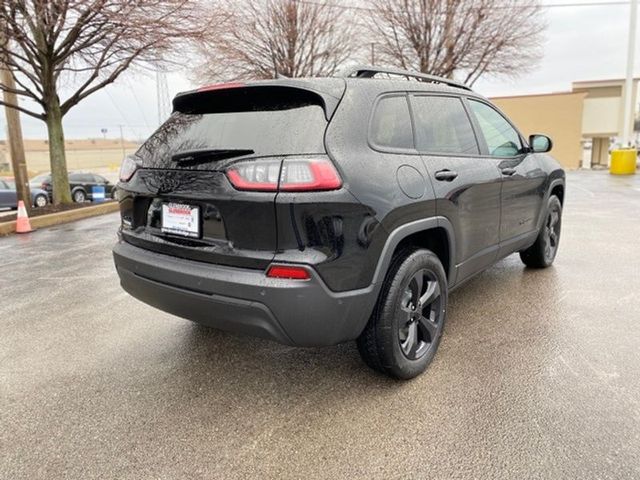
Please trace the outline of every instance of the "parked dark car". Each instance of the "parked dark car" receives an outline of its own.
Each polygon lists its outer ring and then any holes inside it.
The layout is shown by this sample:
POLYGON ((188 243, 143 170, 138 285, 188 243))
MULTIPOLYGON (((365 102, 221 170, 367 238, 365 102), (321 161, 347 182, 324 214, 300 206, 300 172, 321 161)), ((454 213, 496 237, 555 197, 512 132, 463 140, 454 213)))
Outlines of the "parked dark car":
POLYGON ((536 268, 551 266, 558 248, 566 174, 549 154, 551 139, 542 135, 523 136, 489 100, 451 80, 409 72, 361 67, 338 79, 284 79, 215 85, 180 94, 173 100, 174 114, 122 165, 119 186, 121 226, 113 255, 123 288, 136 298, 163 310, 213 327, 260 336, 295 346, 320 346, 355 340, 366 364, 395 378, 409 379, 423 372, 433 358, 444 330, 449 292, 501 259, 517 251, 525 265, 536 268), (376 78, 379 73, 396 79, 376 78))
MULTIPOLYGON (((115 198, 116 190, 115 185, 101 175, 85 172, 71 172, 69 175, 69 180, 71 191, 71 195, 74 202, 79 203, 93 200, 93 187, 102 185, 105 189, 105 198, 115 198)), ((33 178, 30 183, 33 186, 37 186, 42 189, 47 191, 51 201, 52 197, 52 183, 50 174, 44 174, 33 178)))
MULTIPOLYGON (((16 185, 12 179, 4 179, 0 178, 0 208, 5 208, 18 209, 18 204, 16 185)), ((30 189, 31 201, 31 205, 35 207, 45 207, 48 203, 48 194, 43 190, 35 188, 30 189)))

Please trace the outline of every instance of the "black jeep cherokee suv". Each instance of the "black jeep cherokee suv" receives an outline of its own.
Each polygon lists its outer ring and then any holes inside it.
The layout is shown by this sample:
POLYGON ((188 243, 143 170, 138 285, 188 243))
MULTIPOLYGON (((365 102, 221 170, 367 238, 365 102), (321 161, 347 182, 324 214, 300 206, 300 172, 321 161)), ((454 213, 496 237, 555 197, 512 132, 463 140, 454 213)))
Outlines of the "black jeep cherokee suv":
POLYGON ((394 377, 408 379, 424 371, 435 355, 445 324, 448 292, 500 259, 517 251, 527 267, 547 267, 553 262, 558 246, 566 174, 549 154, 551 140, 539 134, 525 140, 509 120, 485 98, 449 80, 408 72, 360 67, 340 78, 286 79, 214 85, 177 95, 172 116, 122 165, 119 196, 122 225, 113 252, 122 287, 133 296, 164 311, 217 328, 265 337, 290 345, 320 346, 355 340, 367 365, 394 377))

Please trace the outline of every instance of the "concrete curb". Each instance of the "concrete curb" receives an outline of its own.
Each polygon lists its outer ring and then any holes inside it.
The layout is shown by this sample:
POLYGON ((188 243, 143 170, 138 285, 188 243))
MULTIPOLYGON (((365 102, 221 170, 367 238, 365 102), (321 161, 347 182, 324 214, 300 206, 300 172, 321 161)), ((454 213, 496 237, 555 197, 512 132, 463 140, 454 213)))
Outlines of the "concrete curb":
MULTIPOLYGON (((30 223, 33 229, 43 228, 70 222, 86 218, 102 215, 115 212, 119 210, 119 203, 115 201, 67 211, 38 216, 30 218, 30 223)), ((15 233, 16 221, 0 223, 0 236, 5 236, 15 233)))

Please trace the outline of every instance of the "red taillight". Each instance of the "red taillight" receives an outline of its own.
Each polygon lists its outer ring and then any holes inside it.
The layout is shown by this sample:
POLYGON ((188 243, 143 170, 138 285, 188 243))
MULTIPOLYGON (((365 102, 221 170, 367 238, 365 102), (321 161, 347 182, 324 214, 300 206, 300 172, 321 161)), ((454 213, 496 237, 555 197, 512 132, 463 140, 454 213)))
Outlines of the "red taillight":
POLYGON ((333 190, 341 187, 342 182, 335 168, 329 159, 298 159, 294 160, 284 160, 279 187, 281 191, 310 191, 333 190))
POLYGON ((342 181, 336 169, 328 158, 288 158, 283 161, 271 159, 267 160, 261 159, 238 162, 229 168, 226 173, 230 181, 236 189, 243 190, 266 191, 319 191, 334 190, 342 187, 342 181))
POLYGON ((43 182, 40 187, 42 190, 46 190, 48 185, 47 184, 46 182, 43 182))
POLYGON ((125 182, 129 181, 135 172, 140 166, 139 162, 135 156, 131 155, 127 155, 123 160, 120 169, 119 177, 120 181, 125 182))
POLYGON ((203 86, 197 89, 198 92, 202 92, 218 90, 224 89, 239 88, 246 86, 246 84, 239 82, 229 82, 225 83, 221 83, 203 86))
POLYGON ((230 181, 235 188, 239 190, 268 191, 276 191, 278 187, 278 180, 280 172, 281 160, 256 160, 254 161, 238 162, 228 169, 226 173, 230 181))
POLYGON ((308 270, 304 267, 283 265, 273 265, 269 267, 267 273, 267 277, 285 279, 306 280, 310 279, 310 275, 308 270))

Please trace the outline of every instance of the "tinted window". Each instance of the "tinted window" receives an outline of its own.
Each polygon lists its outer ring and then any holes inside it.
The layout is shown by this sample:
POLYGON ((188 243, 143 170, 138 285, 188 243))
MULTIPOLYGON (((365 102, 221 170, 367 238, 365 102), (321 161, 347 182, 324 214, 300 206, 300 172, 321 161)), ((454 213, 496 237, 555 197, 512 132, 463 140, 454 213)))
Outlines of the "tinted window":
POLYGON ((102 184, 106 183, 107 181, 105 178, 98 175, 93 175, 93 180, 95 183, 102 184))
POLYGON ((69 176, 69 180, 73 182, 80 183, 93 183, 94 181, 93 175, 89 174, 85 174, 79 173, 77 174, 72 174, 69 176))
POLYGON ((522 149, 520 138, 517 132, 503 116, 491 107, 478 101, 470 100, 470 106, 477 120, 488 147, 490 155, 498 157, 508 157, 517 155, 522 149))
MULTIPOLYGON (((184 105, 185 111, 174 112, 171 116, 137 151, 145 166, 156 167, 175 166, 171 159, 172 155, 185 152, 201 150, 253 150, 256 155, 309 154, 325 152, 324 135, 327 124, 323 107, 316 96, 289 88, 283 93, 272 89, 268 91, 264 89, 235 89, 235 96, 225 93, 195 96, 193 102, 184 105)), ((194 167, 203 169, 212 168, 207 164, 194 167)))
POLYGON ((433 96, 415 96, 413 102, 416 131, 416 141, 418 150, 430 153, 459 154, 480 154, 472 127, 461 100, 455 97, 433 96))
POLYGON ((379 146, 397 148, 414 148, 413 141, 413 136, 407 100, 406 96, 390 96, 382 98, 378 103, 373 118, 371 128, 371 139, 374 144, 379 146))

